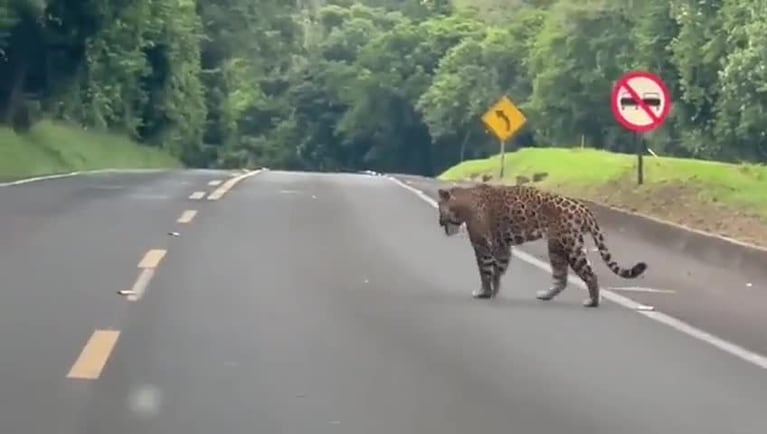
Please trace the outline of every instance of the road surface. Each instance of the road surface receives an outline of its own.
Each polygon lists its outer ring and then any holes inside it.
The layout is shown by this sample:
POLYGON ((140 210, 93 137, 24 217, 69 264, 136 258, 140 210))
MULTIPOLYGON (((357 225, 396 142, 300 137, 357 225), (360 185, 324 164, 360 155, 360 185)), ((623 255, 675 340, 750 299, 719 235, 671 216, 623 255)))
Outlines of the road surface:
MULTIPOLYGON (((647 305, 652 306, 685 322, 757 353, 767 354, 767 266, 755 270, 745 267, 730 267, 717 263, 705 262, 677 251, 660 246, 651 239, 659 236, 648 237, 623 223, 619 226, 609 225, 602 221, 608 246, 618 261, 627 263, 642 260, 650 264, 648 269, 639 279, 625 280, 613 275, 600 259, 592 241, 587 239, 591 259, 603 287, 647 305)), ((435 199, 438 188, 451 183, 441 183, 434 179, 408 175, 397 175, 397 179, 435 199)), ((524 246, 520 249, 540 260, 548 262, 545 241, 541 240, 524 246)), ((767 370, 767 357, 762 362, 767 370)))
POLYGON ((401 434, 498 433, 639 434, 764 433, 767 427, 767 371, 669 327, 610 302, 590 311, 579 306, 585 292, 573 286, 552 303, 537 302, 534 292, 549 285, 548 273, 515 257, 498 300, 474 300, 469 295, 479 282, 466 238, 447 239, 436 225, 436 211, 421 199, 386 177, 345 174, 315 174, 268 171, 240 179, 222 171, 182 171, 178 172, 93 174, 0 188, 0 272, 4 278, 0 301, 0 420, 3 432, 56 434, 329 433, 401 434), (219 200, 207 200, 213 191, 220 191, 219 200))

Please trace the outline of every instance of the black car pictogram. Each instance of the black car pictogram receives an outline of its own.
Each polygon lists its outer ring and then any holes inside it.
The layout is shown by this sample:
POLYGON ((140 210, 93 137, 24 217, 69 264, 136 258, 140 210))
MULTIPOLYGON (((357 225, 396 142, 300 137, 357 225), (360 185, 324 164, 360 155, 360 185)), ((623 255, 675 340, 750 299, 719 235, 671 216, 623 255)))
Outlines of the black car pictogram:
MULTIPOLYGON (((661 104, 661 99, 660 95, 656 92, 646 92, 642 94, 642 99, 644 103, 651 107, 655 109, 659 108, 661 104)), ((627 93, 621 96, 620 100, 620 104, 621 110, 625 110, 627 106, 632 107, 636 110, 639 108, 632 97, 627 93)))

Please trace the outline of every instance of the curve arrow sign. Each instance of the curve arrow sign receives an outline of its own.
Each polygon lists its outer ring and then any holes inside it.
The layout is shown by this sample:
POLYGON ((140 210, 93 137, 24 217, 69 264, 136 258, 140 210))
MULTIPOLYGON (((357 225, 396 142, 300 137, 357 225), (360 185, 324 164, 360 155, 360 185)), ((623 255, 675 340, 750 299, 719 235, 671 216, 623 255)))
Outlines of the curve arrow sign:
POLYGON ((495 112, 496 116, 502 120, 505 123, 506 127, 506 131, 508 131, 511 129, 511 125, 510 120, 506 114, 503 110, 496 110, 495 112))

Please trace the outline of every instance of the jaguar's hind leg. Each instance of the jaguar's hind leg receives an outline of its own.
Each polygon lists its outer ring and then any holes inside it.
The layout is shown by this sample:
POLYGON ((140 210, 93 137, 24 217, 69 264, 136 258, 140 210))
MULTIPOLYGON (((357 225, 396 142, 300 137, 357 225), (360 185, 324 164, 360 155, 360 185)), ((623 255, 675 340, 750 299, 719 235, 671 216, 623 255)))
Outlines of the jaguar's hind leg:
POLYGON ((583 237, 579 236, 578 240, 574 244, 569 253, 568 261, 570 266, 578 277, 586 284, 589 294, 589 298, 583 301, 583 307, 598 307, 600 303, 600 290, 597 276, 590 264, 587 257, 584 245, 583 237))

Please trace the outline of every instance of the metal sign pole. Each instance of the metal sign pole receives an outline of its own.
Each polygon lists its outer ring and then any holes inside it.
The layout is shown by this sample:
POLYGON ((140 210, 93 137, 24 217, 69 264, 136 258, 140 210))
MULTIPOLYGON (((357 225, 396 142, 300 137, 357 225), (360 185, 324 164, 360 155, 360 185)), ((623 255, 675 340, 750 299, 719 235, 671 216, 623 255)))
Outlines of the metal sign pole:
POLYGON ((643 146, 643 141, 640 133, 634 133, 635 148, 637 155, 637 181, 638 185, 642 185, 644 176, 643 169, 643 155, 644 151, 643 146))
POLYGON ((504 176, 504 171, 505 163, 504 165, 505 151, 505 141, 501 139, 500 144, 500 180, 502 180, 504 176))

